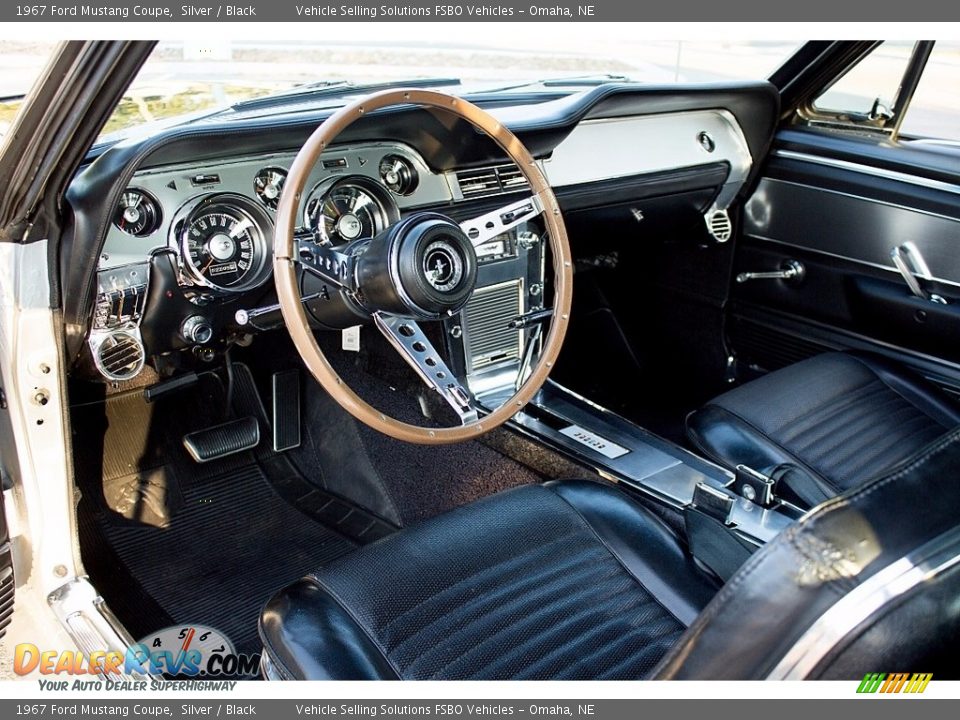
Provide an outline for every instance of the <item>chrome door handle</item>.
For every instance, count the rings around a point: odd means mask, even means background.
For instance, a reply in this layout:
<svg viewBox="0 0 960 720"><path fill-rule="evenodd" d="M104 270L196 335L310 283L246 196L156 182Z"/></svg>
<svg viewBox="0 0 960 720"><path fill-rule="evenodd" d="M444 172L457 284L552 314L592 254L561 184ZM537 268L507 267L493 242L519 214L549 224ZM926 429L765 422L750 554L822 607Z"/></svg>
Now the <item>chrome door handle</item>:
<svg viewBox="0 0 960 720"><path fill-rule="evenodd" d="M791 259L787 259L781 265L781 270L765 272L741 272L736 277L736 283L744 283L751 280L768 280L772 279L793 282L798 282L802 280L805 275L805 267L801 262Z"/></svg>
<svg viewBox="0 0 960 720"><path fill-rule="evenodd" d="M914 243L908 241L892 249L890 255L894 265L905 281L912 294L919 298L940 304L948 304L942 296L927 292L922 286L919 280L933 280L932 275L921 253Z"/></svg>

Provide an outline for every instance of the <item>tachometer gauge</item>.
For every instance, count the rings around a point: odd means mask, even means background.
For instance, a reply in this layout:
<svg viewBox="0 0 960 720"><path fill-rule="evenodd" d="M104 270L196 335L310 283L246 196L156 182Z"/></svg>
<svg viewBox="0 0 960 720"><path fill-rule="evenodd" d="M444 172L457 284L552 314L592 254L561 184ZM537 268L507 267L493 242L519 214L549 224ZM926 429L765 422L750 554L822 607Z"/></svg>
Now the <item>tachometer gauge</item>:
<svg viewBox="0 0 960 720"><path fill-rule="evenodd" d="M159 203L150 195L142 190L132 188L125 191L121 197L114 215L113 224L120 230L128 234L138 237L144 237L150 235L158 229L162 218Z"/></svg>
<svg viewBox="0 0 960 720"><path fill-rule="evenodd" d="M182 263L191 280L198 284L222 291L239 292L256 286L263 282L269 272L268 257L271 251L267 233L272 233L271 222L263 211L251 201L241 196L223 194L209 197L188 206L186 215L179 225L178 234Z"/></svg>
<svg viewBox="0 0 960 720"><path fill-rule="evenodd" d="M260 170L254 178L254 190L257 196L264 205L269 208L275 210L277 207L282 188L287 176L286 170L276 167L268 167Z"/></svg>
<svg viewBox="0 0 960 720"><path fill-rule="evenodd" d="M335 245L374 237L400 216L396 208L382 188L372 181L360 177L342 179L331 185L320 184L309 196L304 211L304 223L316 233L321 242Z"/></svg>
<svg viewBox="0 0 960 720"><path fill-rule="evenodd" d="M381 180L388 189L397 194L403 196L409 195L416 189L419 179L417 172L409 160L399 155L391 154L381 159L379 166L379 172Z"/></svg>

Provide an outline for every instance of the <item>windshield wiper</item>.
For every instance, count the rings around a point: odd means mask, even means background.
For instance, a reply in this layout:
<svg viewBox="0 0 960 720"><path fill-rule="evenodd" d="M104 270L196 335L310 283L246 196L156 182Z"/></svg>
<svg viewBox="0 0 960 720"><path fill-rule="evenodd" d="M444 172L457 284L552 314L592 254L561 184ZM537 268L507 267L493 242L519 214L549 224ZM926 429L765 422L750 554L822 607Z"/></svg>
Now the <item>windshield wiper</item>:
<svg viewBox="0 0 960 720"><path fill-rule="evenodd" d="M399 87L414 87L421 88L459 86L462 82L457 78L427 78L405 81L396 81L362 84L357 84L350 81L323 81L298 86L289 90L262 97L252 98L235 103L223 112L281 106L293 100L343 96L358 93L369 93Z"/></svg>

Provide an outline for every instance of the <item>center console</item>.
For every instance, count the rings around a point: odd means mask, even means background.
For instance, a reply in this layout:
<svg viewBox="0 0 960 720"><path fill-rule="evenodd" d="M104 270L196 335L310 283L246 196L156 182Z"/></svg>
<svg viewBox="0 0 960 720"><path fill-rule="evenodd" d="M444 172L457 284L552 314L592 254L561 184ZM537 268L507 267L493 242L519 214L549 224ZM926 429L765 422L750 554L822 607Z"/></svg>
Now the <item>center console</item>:
<svg viewBox="0 0 960 720"><path fill-rule="evenodd" d="M772 497L767 479L746 469L736 475L652 433L549 380L530 403L510 421L513 429L596 470L601 476L624 485L683 514L692 553L722 577L728 577L754 551L791 524L801 514L795 508ZM495 409L514 395L520 378L525 378L540 349L540 324L525 319L549 317L549 311L544 311L544 247L535 224L517 228L478 248L479 267L477 289L464 311L444 322L451 356L481 408Z"/></svg>

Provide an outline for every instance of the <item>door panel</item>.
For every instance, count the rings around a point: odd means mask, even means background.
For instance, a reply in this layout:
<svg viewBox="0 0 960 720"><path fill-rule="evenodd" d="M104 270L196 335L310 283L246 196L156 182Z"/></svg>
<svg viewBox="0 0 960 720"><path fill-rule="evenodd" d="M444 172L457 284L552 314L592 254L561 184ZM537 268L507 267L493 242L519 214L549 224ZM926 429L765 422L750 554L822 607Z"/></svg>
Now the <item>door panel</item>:
<svg viewBox="0 0 960 720"><path fill-rule="evenodd" d="M955 150L929 147L908 152L917 164L909 167L900 148L822 131L786 131L779 136L760 182L745 207L742 234L735 254L734 273L778 270L786 260L800 261L806 270L801 280L752 280L733 283L727 337L741 364L768 371L828 349L856 348L880 352L911 365L948 388L960 388L960 161L953 164L953 175L947 174L943 155L954 155ZM933 279L922 281L923 288L948 300L944 305L914 296L894 265L889 252L906 241L914 244L928 264Z"/></svg>

